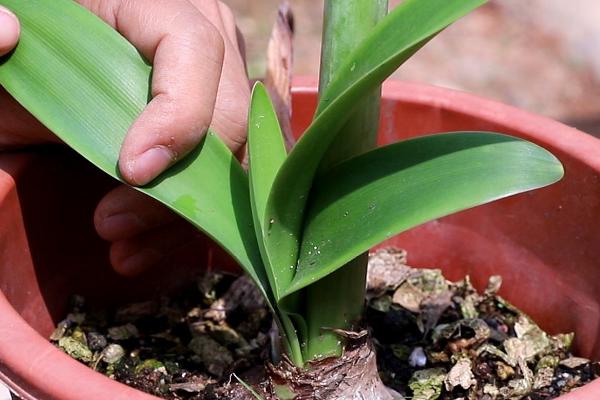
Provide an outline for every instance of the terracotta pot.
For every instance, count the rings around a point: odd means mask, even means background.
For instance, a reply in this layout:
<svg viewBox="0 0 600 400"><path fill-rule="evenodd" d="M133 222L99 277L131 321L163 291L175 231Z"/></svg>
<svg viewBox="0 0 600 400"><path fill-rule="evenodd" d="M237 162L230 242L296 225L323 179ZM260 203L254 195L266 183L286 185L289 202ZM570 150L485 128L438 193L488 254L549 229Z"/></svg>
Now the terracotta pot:
<svg viewBox="0 0 600 400"><path fill-rule="evenodd" d="M505 282L502 294L530 314L550 332L577 331L576 347L582 356L600 358L600 140L553 121L464 93L416 84L392 82L385 85L380 142L387 143L428 133L457 130L489 130L510 133L541 144L560 158L566 169L566 176L560 183L544 189L517 196L431 222L396 237L388 243L408 249L410 265L442 268L449 277L458 279L468 273L480 288L491 274L501 274ZM24 399L97 400L147 400L155 398L104 377L81 365L50 345L46 340L56 322L64 316L69 295L76 292L84 295L93 304L136 300L180 286L195 270L188 260L174 260L166 278L156 270L137 280L120 278L108 267L107 246L94 234L91 214L98 199L113 183L68 150L54 148L28 153L0 155L0 365L0 378ZM309 122L316 102L314 79L298 79L295 86L293 128L300 133ZM219 249L208 243L197 251L196 261L219 267L232 263ZM600 379L562 399L569 400L600 399Z"/></svg>

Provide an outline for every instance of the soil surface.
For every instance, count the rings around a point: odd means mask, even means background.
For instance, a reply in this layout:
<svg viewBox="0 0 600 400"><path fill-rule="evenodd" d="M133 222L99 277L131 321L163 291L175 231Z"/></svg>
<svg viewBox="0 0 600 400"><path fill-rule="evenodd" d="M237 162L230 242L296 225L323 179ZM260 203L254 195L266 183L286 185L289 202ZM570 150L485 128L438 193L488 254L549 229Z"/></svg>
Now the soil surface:
<svg viewBox="0 0 600 400"><path fill-rule="evenodd" d="M385 384L413 400L455 399L477 399L481 400L512 399L543 400L555 398L587 383L600 375L600 363L573 356L569 350L575 334L568 333L551 336L543 331L527 316L497 294L502 282L501 277L492 276L484 293L477 293L468 277L458 282L447 281L438 269L414 269L406 266L406 253L401 251L382 250L371 256L368 305L366 319L376 346L380 374Z"/></svg>
<svg viewBox="0 0 600 400"><path fill-rule="evenodd" d="M570 333L552 336L544 332L529 318L496 294L501 284L501 277L491 277L487 289L481 295L472 287L468 277L458 282L448 282L438 270L414 269L406 266L406 252L388 249L371 254L369 264L369 286L365 319L367 331L348 335L352 347L356 340L364 341L368 331L376 351L380 377L389 388L413 400L458 399L519 399L538 400L555 398L589 382L600 375L600 363L573 356L569 349L574 336ZM72 357L113 379L166 399L228 399L255 398L239 381L252 383L265 398L277 399L268 376L278 369L268 364L274 351L271 339L277 335L270 315L258 291L247 278L210 274L199 278L195 286L183 291L177 296L128 305L112 310L88 310L82 297L74 295L71 311L51 335L51 341Z"/></svg>
<svg viewBox="0 0 600 400"><path fill-rule="evenodd" d="M228 385L235 371L253 381L260 381L264 374L264 365L270 357L270 334L272 318L259 292L247 277L235 277L217 274L210 274L199 278L195 285L170 298L162 298L128 305L112 310L87 310L83 297L73 295L71 312L58 325L50 338L56 345L72 357L113 379L154 395L168 399L229 399L234 385Z"/></svg>

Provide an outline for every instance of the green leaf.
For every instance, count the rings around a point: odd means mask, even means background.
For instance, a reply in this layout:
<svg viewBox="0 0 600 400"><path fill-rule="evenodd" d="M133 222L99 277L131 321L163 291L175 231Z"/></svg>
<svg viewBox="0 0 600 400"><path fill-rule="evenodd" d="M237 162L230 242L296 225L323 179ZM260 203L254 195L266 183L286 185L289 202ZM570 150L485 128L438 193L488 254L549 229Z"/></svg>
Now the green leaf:
<svg viewBox="0 0 600 400"><path fill-rule="evenodd" d="M293 276L294 272L289 267L279 268L270 264L264 252L264 233L265 213L268 196L277 172L287 156L283 135L272 103L265 86L258 81L253 88L249 113L248 136L250 196L257 240L260 246L269 279L272 287L276 287L275 282L282 275L289 275ZM289 281L289 277L284 279Z"/></svg>
<svg viewBox="0 0 600 400"><path fill-rule="evenodd" d="M366 95L379 85L406 60L440 31L459 18L485 2L485 0L463 0L459 2L444 0L407 0L397 7L375 27L374 31L352 54L323 94L316 118L292 151L277 174L267 205L266 219L274 221L267 229L266 250L272 263L280 265L295 265L298 257L298 243L300 238L306 202L313 179L323 156L343 125L352 115L353 107ZM278 282L277 293L292 282Z"/></svg>
<svg viewBox="0 0 600 400"><path fill-rule="evenodd" d="M71 0L0 0L0 4L8 7L19 17L21 24L21 39L15 51L0 64L0 84L30 112L65 142L105 172L120 180L117 165L120 146L130 125L144 108L149 98L149 85L152 69L142 58L134 47L96 16ZM227 250L259 284L272 300L255 236L249 199L248 179L237 160L215 134L209 133L204 141L195 151L148 186L139 190L159 200L205 232Z"/></svg>
<svg viewBox="0 0 600 400"><path fill-rule="evenodd" d="M234 372L232 375L256 400L265 400L265 398L260 395L252 386L243 380L237 375Z"/></svg>
<svg viewBox="0 0 600 400"><path fill-rule="evenodd" d="M262 83L257 82L253 88L249 113L248 134L250 197L256 235L268 279L272 288L277 288L276 283L281 276L295 273L289 268L278 268L270 264L264 249L264 224L267 199L277 172L287 155L282 133L274 108L267 91ZM279 303L276 310L280 320L287 350L291 358L298 364L302 365L302 353L297 331L293 322L297 321L301 327L304 323L302 317L293 312L296 299L290 299L285 304Z"/></svg>
<svg viewBox="0 0 600 400"><path fill-rule="evenodd" d="M297 273L286 294L296 291L324 277L366 250L398 233L433 219L512 195L545 186L558 181L563 175L562 165L552 154L537 145L506 135L478 132L460 132L421 137L380 148L340 164L316 182L313 200L309 206Z"/></svg>

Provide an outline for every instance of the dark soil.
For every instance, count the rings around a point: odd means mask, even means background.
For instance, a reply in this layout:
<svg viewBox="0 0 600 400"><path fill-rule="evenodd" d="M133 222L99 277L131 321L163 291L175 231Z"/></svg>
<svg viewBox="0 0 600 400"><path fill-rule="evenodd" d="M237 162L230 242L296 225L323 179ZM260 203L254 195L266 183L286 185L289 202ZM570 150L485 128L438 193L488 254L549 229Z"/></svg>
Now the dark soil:
<svg viewBox="0 0 600 400"><path fill-rule="evenodd" d="M496 294L502 283L500 276L492 276L484 293L480 294L473 288L468 277L458 282L448 282L438 270L413 269L406 266L406 252L383 250L371 256L369 297L366 318L376 345L380 374L384 383L413 400L455 399L478 399L482 400L511 399L541 400L555 398L585 384L600 376L600 363L572 356L570 347L574 337L572 333L551 336L543 331L527 316Z"/></svg>
<svg viewBox="0 0 600 400"><path fill-rule="evenodd" d="M197 284L173 297L132 304L113 310L86 310L84 298L77 296L73 297L71 313L59 325L50 338L56 345L74 358L111 378L151 394L168 399L229 399L229 388L223 384L231 381L231 374L236 372L243 377L250 376L250 381L257 381L264 372L263 364L269 359L270 333L272 318L258 291L246 276L238 278L216 274L211 274L199 278Z"/></svg>
<svg viewBox="0 0 600 400"><path fill-rule="evenodd" d="M370 260L368 302L365 320L370 329L377 355L380 374L385 384L407 397L417 400L480 399L484 400L507 399L545 400L555 398L600 376L600 363L574 357L569 350L573 334L547 335L525 315L497 295L501 282L500 277L492 277L485 293L478 294L467 279L454 283L446 281L438 270L418 270L406 266L406 253L385 249L372 255ZM233 374L248 382L261 383L266 388L266 366L272 353L270 337L276 334L270 314L259 293L246 277L237 278L218 274L210 274L199 278L197 284L173 297L132 304L113 310L87 310L83 298L74 296L70 313L57 327L51 338L56 345L74 358L111 378L157 396L169 399L232 399L242 389Z"/></svg>

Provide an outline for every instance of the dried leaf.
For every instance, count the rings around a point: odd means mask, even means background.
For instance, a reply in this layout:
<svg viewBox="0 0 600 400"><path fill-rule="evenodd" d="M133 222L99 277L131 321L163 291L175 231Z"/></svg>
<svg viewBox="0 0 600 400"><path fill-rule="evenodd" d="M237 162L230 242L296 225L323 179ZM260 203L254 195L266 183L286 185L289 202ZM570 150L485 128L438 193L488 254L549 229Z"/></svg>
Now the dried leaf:
<svg viewBox="0 0 600 400"><path fill-rule="evenodd" d="M495 356L499 358L508 364L514 367L517 365L516 360L511 358L505 353L494 346L486 343L480 346L477 350L476 354L478 357L486 353Z"/></svg>
<svg viewBox="0 0 600 400"><path fill-rule="evenodd" d="M325 331L330 331L344 338L352 340L358 340L364 338L368 335L368 331L367 330L363 330L358 332L340 329L334 328L329 328L326 327L321 329Z"/></svg>
<svg viewBox="0 0 600 400"><path fill-rule="evenodd" d="M501 361L500 361L496 363L496 375L497 375L499 379L504 381L509 379L513 377L515 375L515 371L514 368L507 364Z"/></svg>
<svg viewBox="0 0 600 400"><path fill-rule="evenodd" d="M240 308L245 312L253 311L258 308L264 307L265 303L263 296L256 286L248 276L244 275L236 279L222 297L212 303L209 311L205 313L205 318L211 319L216 322L224 321L228 313Z"/></svg>
<svg viewBox="0 0 600 400"><path fill-rule="evenodd" d="M470 276L467 275L462 282L460 282L450 285L454 286L455 296L453 297L453 301L458 304L463 318L468 319L479 318L479 312L477 307L481 301L482 297L473 286L470 279Z"/></svg>
<svg viewBox="0 0 600 400"><path fill-rule="evenodd" d="M537 371L534 380L533 385L533 389L535 390L547 387L551 385L553 380L555 370L552 368L542 368Z"/></svg>
<svg viewBox="0 0 600 400"><path fill-rule="evenodd" d="M590 363L590 360L584 358L578 357L570 357L566 359L559 362L560 365L566 367L570 369L575 369L580 367L586 364Z"/></svg>
<svg viewBox="0 0 600 400"><path fill-rule="evenodd" d="M428 369L417 371L413 374L409 382L409 386L413 393L413 400L437 400L441 394L444 381L446 377L446 371L442 368L431 368L433 369Z"/></svg>
<svg viewBox="0 0 600 400"><path fill-rule="evenodd" d="M436 326L440 318L447 308L448 309L452 304L453 293L450 291L440 293L428 296L421 303L421 311L417 319L418 326L421 332L426 333Z"/></svg>
<svg viewBox="0 0 600 400"><path fill-rule="evenodd" d="M562 350L567 351L571 348L575 335L574 333L568 333L566 334L560 334L556 335L551 338L553 348L556 350Z"/></svg>
<svg viewBox="0 0 600 400"><path fill-rule="evenodd" d="M479 312L476 307L479 297L478 295L471 295L463 297L459 303L461 313L464 319L471 319L479 317Z"/></svg>
<svg viewBox="0 0 600 400"><path fill-rule="evenodd" d="M414 270L406 265L407 257L406 251L393 248L383 248L369 254L368 269L368 291L378 294L398 288L410 275L414 273Z"/></svg>
<svg viewBox="0 0 600 400"><path fill-rule="evenodd" d="M456 363L449 372L446 377L444 381L445 385L447 391L452 391L455 387L459 386L466 390L468 389L476 383L475 377L472 371L472 364L470 359L466 358L460 358Z"/></svg>
<svg viewBox="0 0 600 400"><path fill-rule="evenodd" d="M421 302L428 296L420 290L409 283L405 282L395 291L392 298L392 302L412 312L416 313L420 312L421 308Z"/></svg>
<svg viewBox="0 0 600 400"><path fill-rule="evenodd" d="M58 341L63 337L64 337L66 333L70 326L72 326L72 322L66 319L60 322L59 322L57 326L52 333L49 338L52 341Z"/></svg>
<svg viewBox="0 0 600 400"><path fill-rule="evenodd" d="M408 281L422 292L428 294L439 294L449 290L449 282L444 277L440 269L421 269L419 272L408 277Z"/></svg>
<svg viewBox="0 0 600 400"><path fill-rule="evenodd" d="M548 355L541 358L536 365L536 371L542 369L546 368L550 368L554 370L559 363L559 357L554 355Z"/></svg>
<svg viewBox="0 0 600 400"><path fill-rule="evenodd" d="M275 109L288 150L292 148L295 142L291 127L292 106L291 99L291 88L293 64L293 14L288 2L284 1L279 7L277 18L272 31L268 46L267 55L267 66L266 77L264 82L271 98Z"/></svg>
<svg viewBox="0 0 600 400"><path fill-rule="evenodd" d="M499 391L497 387L493 385L489 384L485 384L483 389L483 393L488 395L492 397L492 399L494 399L499 395Z"/></svg>
<svg viewBox="0 0 600 400"><path fill-rule="evenodd" d="M434 343L436 343L443 339L451 339L457 337L461 337L464 328L474 331L473 342L480 342L490 337L490 329L486 322L480 319L464 319L448 324L441 324L435 327L432 334L432 339Z"/></svg>
<svg viewBox="0 0 600 400"><path fill-rule="evenodd" d="M145 371L157 371L163 374L168 373L163 363L155 359L147 359L142 362L135 367L134 372L137 376L138 375Z"/></svg>
<svg viewBox="0 0 600 400"><path fill-rule="evenodd" d="M85 362L91 362L93 359L93 354L89 348L84 344L78 340L71 337L65 336L60 339L58 343L59 347L65 351L68 355L80 361Z"/></svg>
<svg viewBox="0 0 600 400"><path fill-rule="evenodd" d="M501 276L497 275L493 275L492 277L491 275L488 281L488 284L484 292L484 295L490 297L488 296L493 296L497 294L497 293L500 289L503 281Z"/></svg>
<svg viewBox="0 0 600 400"><path fill-rule="evenodd" d="M204 384L196 382L187 382L183 383L169 384L169 390L173 392L175 392L181 390L190 393L198 393L202 392L205 388L206 387Z"/></svg>
<svg viewBox="0 0 600 400"><path fill-rule="evenodd" d="M248 346L248 344L244 337L240 335L237 331L232 328L224 321L217 324L209 320L206 321L192 324L190 324L190 329L193 336L202 336L206 334L221 344L227 347L243 347Z"/></svg>
<svg viewBox="0 0 600 400"><path fill-rule="evenodd" d="M531 391L532 387L532 383L526 379L514 379L516 380L511 380L507 386L500 388L499 392L502 397L507 399L516 400L520 399Z"/></svg>

